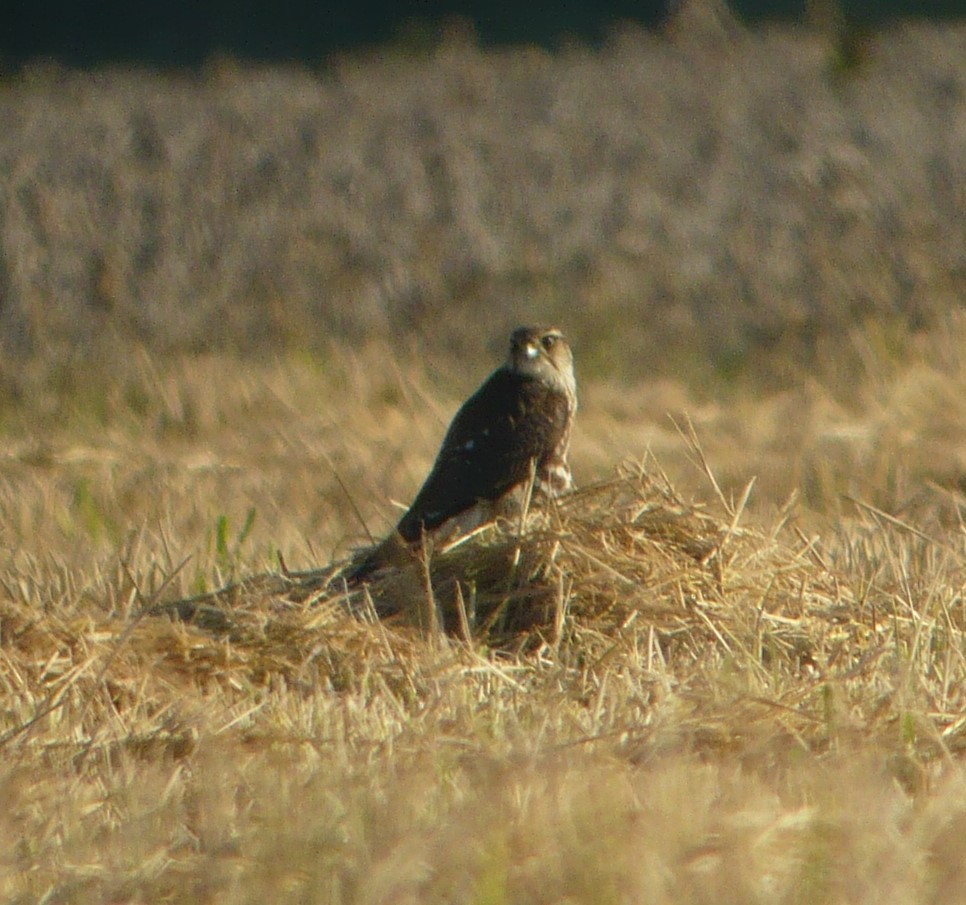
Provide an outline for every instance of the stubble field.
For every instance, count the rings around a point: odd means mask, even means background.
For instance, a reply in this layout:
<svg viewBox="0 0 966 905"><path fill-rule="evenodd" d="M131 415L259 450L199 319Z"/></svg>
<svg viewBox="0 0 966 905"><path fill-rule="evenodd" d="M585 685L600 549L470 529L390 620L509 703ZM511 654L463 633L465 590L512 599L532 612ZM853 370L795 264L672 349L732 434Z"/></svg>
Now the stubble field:
<svg viewBox="0 0 966 905"><path fill-rule="evenodd" d="M317 73L217 65L202 74L30 72L2 84L0 318L4 399L0 408L0 793L0 896L12 902L951 902L966 897L966 620L965 173L966 31L903 27L877 36L859 67L844 70L821 35L743 31L719 22L706 31L619 35L603 49L479 51L454 34L427 57L399 50L336 60ZM288 571L324 570L387 529L423 479L453 410L499 361L516 322L557 321L574 340L581 404L571 457L579 492L514 530L491 530L389 576L366 595L319 581L302 594ZM211 598L196 625L168 618L161 605L240 581L232 599Z"/></svg>

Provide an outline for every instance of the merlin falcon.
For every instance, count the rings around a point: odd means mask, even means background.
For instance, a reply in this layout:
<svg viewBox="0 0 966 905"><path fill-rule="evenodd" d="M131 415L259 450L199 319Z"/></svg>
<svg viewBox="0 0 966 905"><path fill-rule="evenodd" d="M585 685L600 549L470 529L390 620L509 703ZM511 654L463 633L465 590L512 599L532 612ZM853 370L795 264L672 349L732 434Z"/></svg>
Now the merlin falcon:
<svg viewBox="0 0 966 905"><path fill-rule="evenodd" d="M557 327L519 327L511 334L508 358L459 409L447 432L431 472L391 537L373 552L351 573L350 579L362 580L383 564L387 546L415 546L426 535L434 538L461 535L492 519L519 509L522 495L533 478L533 492L553 498L573 486L567 457L577 402L572 352L568 343Z"/></svg>

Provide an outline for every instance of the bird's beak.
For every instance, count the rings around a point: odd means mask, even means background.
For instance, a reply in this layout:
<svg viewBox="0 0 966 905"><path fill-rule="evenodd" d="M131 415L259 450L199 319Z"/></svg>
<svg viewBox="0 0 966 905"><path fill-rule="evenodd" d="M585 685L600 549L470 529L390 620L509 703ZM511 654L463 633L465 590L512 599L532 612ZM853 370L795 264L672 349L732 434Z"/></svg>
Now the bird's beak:
<svg viewBox="0 0 966 905"><path fill-rule="evenodd" d="M528 359L532 360L538 357L540 353L540 350L538 346L532 343L527 343L525 350L525 354Z"/></svg>

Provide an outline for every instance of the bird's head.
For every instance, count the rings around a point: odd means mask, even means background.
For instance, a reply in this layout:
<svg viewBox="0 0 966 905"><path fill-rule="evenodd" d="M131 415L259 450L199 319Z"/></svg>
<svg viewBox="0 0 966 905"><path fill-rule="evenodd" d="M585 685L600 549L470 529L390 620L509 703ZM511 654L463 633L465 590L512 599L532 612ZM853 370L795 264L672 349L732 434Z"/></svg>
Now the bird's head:
<svg viewBox="0 0 966 905"><path fill-rule="evenodd" d="M513 372L530 376L575 398L576 392L572 350L560 330L555 327L524 326L516 329L511 335L509 356L507 366Z"/></svg>

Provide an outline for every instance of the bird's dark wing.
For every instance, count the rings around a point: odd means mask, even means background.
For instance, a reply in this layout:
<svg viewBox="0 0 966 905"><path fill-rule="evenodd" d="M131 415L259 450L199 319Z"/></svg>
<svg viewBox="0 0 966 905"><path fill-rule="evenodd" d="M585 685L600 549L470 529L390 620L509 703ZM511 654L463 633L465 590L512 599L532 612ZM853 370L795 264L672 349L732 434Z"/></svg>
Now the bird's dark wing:
<svg viewBox="0 0 966 905"><path fill-rule="evenodd" d="M449 428L433 468L409 510L396 528L406 542L417 541L423 530L431 530L468 509L480 500L494 501L528 478L533 460L540 466L551 456L567 429L570 413L566 397L534 379L511 372L504 368L496 371L460 409Z"/></svg>

